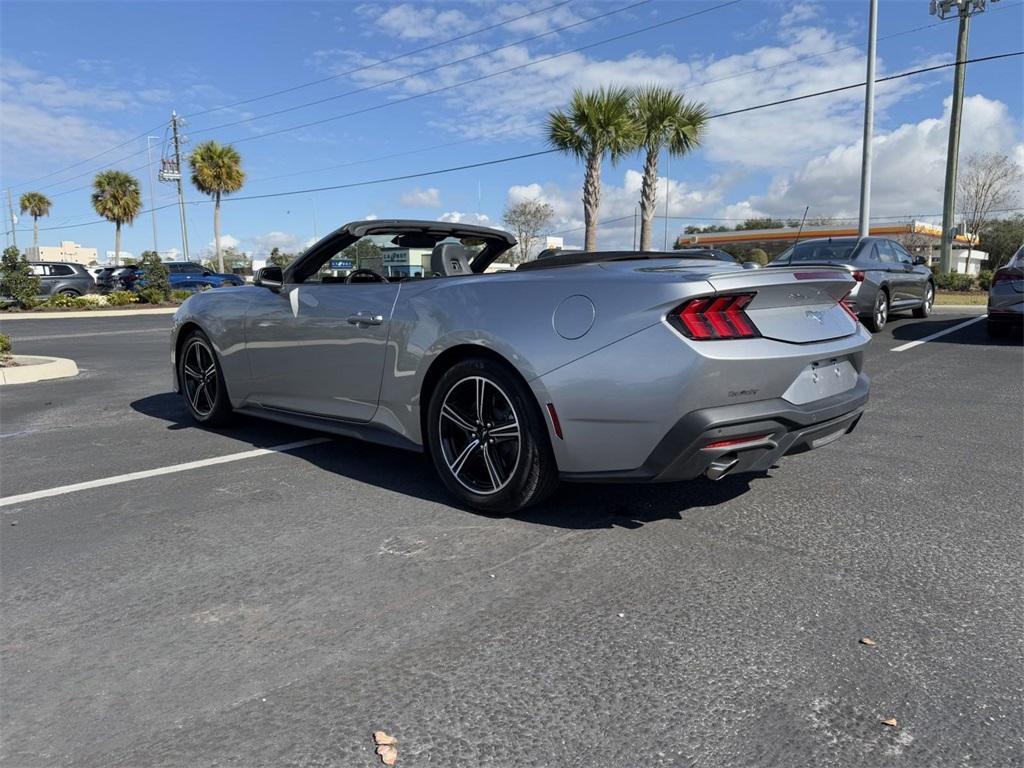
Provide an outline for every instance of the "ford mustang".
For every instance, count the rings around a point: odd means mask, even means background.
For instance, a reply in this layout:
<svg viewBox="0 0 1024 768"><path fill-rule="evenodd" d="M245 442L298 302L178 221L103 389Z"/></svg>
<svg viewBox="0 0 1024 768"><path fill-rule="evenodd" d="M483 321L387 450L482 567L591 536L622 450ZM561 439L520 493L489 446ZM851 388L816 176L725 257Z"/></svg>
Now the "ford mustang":
<svg viewBox="0 0 1024 768"><path fill-rule="evenodd" d="M673 481L765 471L785 454L820 447L853 430L865 408L870 383L863 373L863 351L870 337L843 302L855 283L848 270L826 266L755 269L694 254L562 251L499 274L484 271L516 242L508 233L483 227L430 221L374 220L346 224L309 248L284 269L268 265L257 273L253 286L227 287L190 296L174 317L171 342L173 380L193 418L202 425L221 424L237 412L426 453L444 484L466 506L493 512L511 512L543 499L560 481Z"/></svg>

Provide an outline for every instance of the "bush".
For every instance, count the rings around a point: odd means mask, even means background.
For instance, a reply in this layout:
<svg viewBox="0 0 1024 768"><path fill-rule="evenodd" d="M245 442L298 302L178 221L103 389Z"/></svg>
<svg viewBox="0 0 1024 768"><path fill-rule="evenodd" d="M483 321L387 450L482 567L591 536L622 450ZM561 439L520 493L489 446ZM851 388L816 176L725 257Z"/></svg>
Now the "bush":
<svg viewBox="0 0 1024 768"><path fill-rule="evenodd" d="M141 257L140 264L143 275L145 286L140 292L140 297L144 291L151 297L159 295L158 299L148 298L142 299L147 303L161 303L170 299L171 289L169 278L169 270L160 258L158 253L154 251L144 251Z"/></svg>
<svg viewBox="0 0 1024 768"><path fill-rule="evenodd" d="M155 286L147 285L137 291L138 300L142 303L153 304L161 304L168 300L168 297L163 290Z"/></svg>
<svg viewBox="0 0 1024 768"><path fill-rule="evenodd" d="M68 294L58 294L51 297L45 302L45 306L49 307L65 309L66 308L72 308L78 306L77 301L78 297Z"/></svg>
<svg viewBox="0 0 1024 768"><path fill-rule="evenodd" d="M981 270L977 278L978 287L982 290L987 291L990 289L993 273L991 270Z"/></svg>
<svg viewBox="0 0 1024 768"><path fill-rule="evenodd" d="M763 250L759 248L754 248L746 254L745 260L757 263L761 266L765 266L768 264L769 260L768 254Z"/></svg>
<svg viewBox="0 0 1024 768"><path fill-rule="evenodd" d="M940 273L936 274L935 279L936 289L960 292L970 291L974 286L974 278L968 275L950 272L951 273Z"/></svg>
<svg viewBox="0 0 1024 768"><path fill-rule="evenodd" d="M0 294L11 296L22 308L30 308L37 304L37 297L41 289L41 279L32 272L28 262L15 246L10 246L3 251L2 263L0 261Z"/></svg>
<svg viewBox="0 0 1024 768"><path fill-rule="evenodd" d="M178 289L180 290L172 290L171 295L172 301L179 303L183 302L190 297L194 293L191 291Z"/></svg>
<svg viewBox="0 0 1024 768"><path fill-rule="evenodd" d="M0 334L0 357L5 357L10 355L12 351L12 344L9 336L5 334Z"/></svg>
<svg viewBox="0 0 1024 768"><path fill-rule="evenodd" d="M129 304L139 302L139 297L131 291L120 290L109 293L105 297L109 306L124 306Z"/></svg>

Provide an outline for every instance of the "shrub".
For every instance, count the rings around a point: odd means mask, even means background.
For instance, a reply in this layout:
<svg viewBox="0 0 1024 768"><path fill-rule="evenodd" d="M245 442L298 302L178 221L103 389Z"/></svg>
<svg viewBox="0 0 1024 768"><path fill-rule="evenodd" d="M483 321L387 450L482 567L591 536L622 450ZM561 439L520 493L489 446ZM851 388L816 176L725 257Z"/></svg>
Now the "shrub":
<svg viewBox="0 0 1024 768"><path fill-rule="evenodd" d="M990 289L993 273L991 270L981 270L977 278L978 287L982 290L987 291Z"/></svg>
<svg viewBox="0 0 1024 768"><path fill-rule="evenodd" d="M49 307L65 309L66 308L72 308L77 306L77 297L69 294L58 294L51 297L45 302L45 306Z"/></svg>
<svg viewBox="0 0 1024 768"><path fill-rule="evenodd" d="M12 344L9 336L5 334L0 334L0 357L5 357L10 355L12 350Z"/></svg>
<svg viewBox="0 0 1024 768"><path fill-rule="evenodd" d="M0 262L0 294L12 297L22 308L30 308L37 303L37 297L40 291L41 281L39 277L32 273L29 263L16 247L10 246L3 251L2 262Z"/></svg>
<svg viewBox="0 0 1024 768"><path fill-rule="evenodd" d="M745 260L755 262L761 266L765 266L768 264L769 260L768 254L763 250L759 248L754 248L746 254Z"/></svg>
<svg viewBox="0 0 1024 768"><path fill-rule="evenodd" d="M159 295L159 299L142 299L148 303L161 303L168 300L171 294L171 288L169 278L169 269L161 260L158 253L154 251L144 251L141 257L140 264L143 275L145 286L140 292L146 291L151 298Z"/></svg>
<svg viewBox="0 0 1024 768"><path fill-rule="evenodd" d="M180 303L183 302L190 297L193 293L192 291L179 289L180 290L172 290L171 295L172 301Z"/></svg>
<svg viewBox="0 0 1024 768"><path fill-rule="evenodd" d="M970 291L974 286L974 278L968 275L950 272L951 273L938 273L935 277L935 284L938 289L959 292L963 292Z"/></svg>
<svg viewBox="0 0 1024 768"><path fill-rule="evenodd" d="M120 290L109 293L105 297L109 306L124 306L129 304L139 302L139 297L131 291Z"/></svg>
<svg viewBox="0 0 1024 768"><path fill-rule="evenodd" d="M154 304L160 304L167 300L166 293L157 286L147 285L137 292L138 300L143 303Z"/></svg>

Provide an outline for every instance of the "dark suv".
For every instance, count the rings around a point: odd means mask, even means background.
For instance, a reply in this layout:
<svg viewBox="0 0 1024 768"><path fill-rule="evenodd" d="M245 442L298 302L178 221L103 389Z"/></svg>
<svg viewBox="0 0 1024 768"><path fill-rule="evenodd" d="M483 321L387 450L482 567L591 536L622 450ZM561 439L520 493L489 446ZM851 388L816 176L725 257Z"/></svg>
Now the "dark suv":
<svg viewBox="0 0 1024 768"><path fill-rule="evenodd" d="M79 296L89 293L95 292L95 281L87 268L80 264L67 262L30 262L29 266L34 274L40 277L40 296L54 296L60 294Z"/></svg>
<svg viewBox="0 0 1024 768"><path fill-rule="evenodd" d="M237 275L217 273L211 271L194 262L169 262L166 264L170 273L169 277L172 288L179 289L197 289L207 287L218 287L230 285L245 285L245 280Z"/></svg>

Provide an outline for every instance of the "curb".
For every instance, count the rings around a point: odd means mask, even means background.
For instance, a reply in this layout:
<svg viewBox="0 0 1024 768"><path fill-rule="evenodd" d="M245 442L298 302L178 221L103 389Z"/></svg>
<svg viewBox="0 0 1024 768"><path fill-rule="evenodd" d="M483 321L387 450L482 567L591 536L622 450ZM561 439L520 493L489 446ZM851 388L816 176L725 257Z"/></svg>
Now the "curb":
<svg viewBox="0 0 1024 768"><path fill-rule="evenodd" d="M17 366L0 368L0 385L21 384L32 383L45 380L77 376L79 371L75 362L71 359L51 357L22 355L14 355L12 359L21 364Z"/></svg>
<svg viewBox="0 0 1024 768"><path fill-rule="evenodd" d="M0 313L0 322L16 320L65 319L77 319L102 317L130 317L144 315L170 315L175 313L179 307L160 307L148 309L116 310L99 310L56 312L34 312Z"/></svg>
<svg viewBox="0 0 1024 768"><path fill-rule="evenodd" d="M947 310L959 312L966 311L971 311L978 314L983 314L987 313L987 305L982 304L966 305L934 304L933 307L933 313L942 310Z"/></svg>

